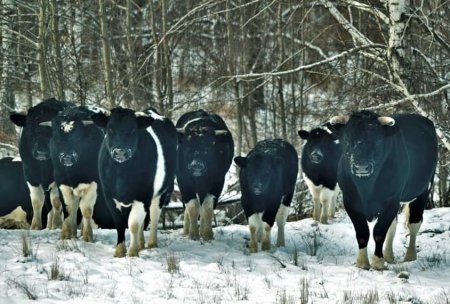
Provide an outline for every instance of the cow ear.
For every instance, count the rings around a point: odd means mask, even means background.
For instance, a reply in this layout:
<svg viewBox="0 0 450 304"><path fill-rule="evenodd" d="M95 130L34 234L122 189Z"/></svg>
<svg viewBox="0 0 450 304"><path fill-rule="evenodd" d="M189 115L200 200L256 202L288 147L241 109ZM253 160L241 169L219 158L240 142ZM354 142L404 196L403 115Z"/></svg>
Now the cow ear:
<svg viewBox="0 0 450 304"><path fill-rule="evenodd" d="M234 162L241 168L245 168L246 167L247 159L248 158L244 157L239 156L234 158Z"/></svg>
<svg viewBox="0 0 450 304"><path fill-rule="evenodd" d="M150 126L154 121L154 119L152 117L148 116L140 116L136 118L137 120L138 128L146 128Z"/></svg>
<svg viewBox="0 0 450 304"><path fill-rule="evenodd" d="M300 137L301 138L305 140L307 140L309 137L309 132L305 130L300 130L299 129L298 134Z"/></svg>
<svg viewBox="0 0 450 304"><path fill-rule="evenodd" d="M11 113L10 116L10 120L16 125L20 127L25 127L26 123L26 117L28 117L24 114L16 113Z"/></svg>
<svg viewBox="0 0 450 304"><path fill-rule="evenodd" d="M103 113L96 113L91 115L91 118L95 125L96 125L102 128L106 128L107 127L108 117Z"/></svg>

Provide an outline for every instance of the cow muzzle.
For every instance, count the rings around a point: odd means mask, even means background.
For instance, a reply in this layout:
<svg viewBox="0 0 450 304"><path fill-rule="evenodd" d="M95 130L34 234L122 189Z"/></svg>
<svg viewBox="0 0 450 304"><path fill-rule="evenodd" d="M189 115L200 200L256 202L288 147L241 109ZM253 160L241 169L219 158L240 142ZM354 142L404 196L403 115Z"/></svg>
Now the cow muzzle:
<svg viewBox="0 0 450 304"><path fill-rule="evenodd" d="M374 163L369 161L370 162L352 162L351 165L351 170L352 174L358 177L369 177L374 171Z"/></svg>
<svg viewBox="0 0 450 304"><path fill-rule="evenodd" d="M193 161L189 163L188 168L189 172L195 177L200 177L206 174L207 168L206 164L204 162L197 160L193 160Z"/></svg>
<svg viewBox="0 0 450 304"><path fill-rule="evenodd" d="M33 154L32 152L34 158L39 161L45 161L50 159L50 154L48 149L37 148L33 150Z"/></svg>
<svg viewBox="0 0 450 304"><path fill-rule="evenodd" d="M74 151L70 153L60 153L59 156L59 161L63 166L70 167L74 165L78 160L78 154Z"/></svg>
<svg viewBox="0 0 450 304"><path fill-rule="evenodd" d="M310 161L315 164L317 164L321 163L323 158L323 154L319 151L315 150L309 156Z"/></svg>
<svg viewBox="0 0 450 304"><path fill-rule="evenodd" d="M110 151L111 158L112 157L116 162L121 163L122 163L128 160L132 157L132 153L131 149L127 149L115 148Z"/></svg>
<svg viewBox="0 0 450 304"><path fill-rule="evenodd" d="M253 194L257 196L262 195L262 194L264 191L264 187L262 182L256 182L252 184L252 190Z"/></svg>

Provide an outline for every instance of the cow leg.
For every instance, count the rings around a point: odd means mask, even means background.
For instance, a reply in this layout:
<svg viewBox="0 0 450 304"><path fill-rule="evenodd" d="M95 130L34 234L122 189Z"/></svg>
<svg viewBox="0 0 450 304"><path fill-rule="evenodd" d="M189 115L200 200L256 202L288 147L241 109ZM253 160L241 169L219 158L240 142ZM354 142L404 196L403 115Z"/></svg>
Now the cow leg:
<svg viewBox="0 0 450 304"><path fill-rule="evenodd" d="M308 187L312 197L313 203L313 219L317 221L321 220L320 219L321 211L322 206L321 205L320 198L321 186L317 187L310 179L305 176L307 175L303 175L305 181Z"/></svg>
<svg viewBox="0 0 450 304"><path fill-rule="evenodd" d="M417 259L416 240L419 229L423 220L423 214L426 202L429 194L429 190L427 190L412 202L408 204L405 209L405 217L409 231L410 238L408 247L405 256L404 261L412 261Z"/></svg>
<svg viewBox="0 0 450 304"><path fill-rule="evenodd" d="M190 226L190 219L188 209L185 205L185 207L183 221L183 235L188 236L189 236Z"/></svg>
<svg viewBox="0 0 450 304"><path fill-rule="evenodd" d="M160 204L160 197L154 197L151 202L150 211L150 234L148 244L148 248L153 248L157 247L157 229L159 221L161 211Z"/></svg>
<svg viewBox="0 0 450 304"><path fill-rule="evenodd" d="M33 211L33 216L31 225L30 229L34 230L38 230L42 229L42 210L44 203L45 198L45 194L41 186L36 187L31 185L32 184L27 183L30 191L30 195Z"/></svg>
<svg viewBox="0 0 450 304"><path fill-rule="evenodd" d="M330 202L329 211L328 209L328 214L330 218L334 218L335 216L336 206L337 198L339 191L339 187L336 183L335 189L333 191L333 195Z"/></svg>
<svg viewBox="0 0 450 304"><path fill-rule="evenodd" d="M207 194L200 208L200 233L201 237L205 240L210 240L214 239L212 227L212 222L214 214L214 202L215 198L213 195Z"/></svg>
<svg viewBox="0 0 450 304"><path fill-rule="evenodd" d="M397 223L397 218L394 218L388 230L385 242L385 246L383 254L384 254L385 261L389 263L393 263L395 258L394 257L393 246L393 242L396 231Z"/></svg>
<svg viewBox="0 0 450 304"><path fill-rule="evenodd" d="M379 216L377 222L374 227L373 232L373 237L375 241L375 253L372 259L371 267L377 270L381 270L385 269L383 252L383 245L386 238L387 232L389 228L394 220L396 216L398 209L394 207Z"/></svg>
<svg viewBox="0 0 450 304"><path fill-rule="evenodd" d="M48 228L51 229L62 228L63 218L62 205L57 185L53 182L50 186L50 201L52 206L52 210L50 212L50 217L47 224Z"/></svg>
<svg viewBox="0 0 450 304"><path fill-rule="evenodd" d="M276 204L269 204L270 207L265 210L262 216L263 226L264 226L263 233L263 238L261 244L261 249L265 251L270 250L271 244L271 230L274 224L276 217L278 211L280 207L280 205Z"/></svg>
<svg viewBox="0 0 450 304"><path fill-rule="evenodd" d="M134 201L132 205L130 213L128 219L128 225L130 232L130 244L128 252L129 257L138 256L140 255L138 254L140 245L139 246L140 233L144 224L146 213L144 206L142 202ZM153 220L152 223L153 225Z"/></svg>
<svg viewBox="0 0 450 304"><path fill-rule="evenodd" d="M97 182L93 182L89 184L81 184L74 190L74 194L79 197L81 197L80 203L80 207L83 219L82 237L84 241L93 242L93 232L91 224L94 208L96 202L97 196Z"/></svg>
<svg viewBox="0 0 450 304"><path fill-rule="evenodd" d="M198 218L199 214L200 204L197 199L191 199L186 205L186 209L188 214L189 220L189 238L193 240L198 240L199 238Z"/></svg>
<svg viewBox="0 0 450 304"><path fill-rule="evenodd" d="M250 236L249 249L250 253L254 253L258 251L258 235L262 235L262 213L253 213L248 219L249 228L250 232Z"/></svg>
<svg viewBox="0 0 450 304"><path fill-rule="evenodd" d="M323 225L328 223L328 216L331 210L331 208L334 208L332 201L333 201L334 191L329 189L325 187L322 187L322 189L320 193L320 199L322 206L320 217L320 221ZM333 211L333 215L334 217L334 213Z"/></svg>
<svg viewBox="0 0 450 304"><path fill-rule="evenodd" d="M276 215L276 220L278 232L277 239L277 247L280 247L285 246L285 236L284 231L286 220L288 215L289 207L285 206L286 205L281 204Z"/></svg>
<svg viewBox="0 0 450 304"><path fill-rule="evenodd" d="M370 234L369 227L366 220L363 215L359 213L354 211L346 206L346 210L352 222L355 229L357 242L358 244L359 250L356 262L356 267L364 269L369 269L370 267L369 261L367 253L367 246Z"/></svg>
<svg viewBox="0 0 450 304"><path fill-rule="evenodd" d="M60 185L61 194L62 193L68 214L67 218L63 222L61 233L61 239L67 239L76 238L77 234L77 215L79 207L79 197L74 196L72 188L66 185Z"/></svg>
<svg viewBox="0 0 450 304"><path fill-rule="evenodd" d="M115 250L114 257L125 257L127 252L125 244L125 239L126 221L125 221L120 202L115 199L111 199L107 205L112 217L116 228L117 234L117 241ZM105 193L105 197L109 197L106 195ZM105 200L109 201L108 199Z"/></svg>

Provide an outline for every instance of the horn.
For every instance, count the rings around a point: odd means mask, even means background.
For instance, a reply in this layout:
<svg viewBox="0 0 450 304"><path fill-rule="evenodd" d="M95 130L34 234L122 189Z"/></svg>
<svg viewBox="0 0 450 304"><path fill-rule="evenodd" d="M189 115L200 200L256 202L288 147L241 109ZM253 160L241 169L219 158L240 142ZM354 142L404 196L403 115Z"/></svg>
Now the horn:
<svg viewBox="0 0 450 304"><path fill-rule="evenodd" d="M85 127L86 126L94 124L94 122L92 121L88 121L90 120L84 121L83 119L82 123Z"/></svg>
<svg viewBox="0 0 450 304"><path fill-rule="evenodd" d="M177 132L181 134L185 134L186 132L184 128L177 128Z"/></svg>
<svg viewBox="0 0 450 304"><path fill-rule="evenodd" d="M39 123L40 126L52 127L52 122L50 121L47 121Z"/></svg>
<svg viewBox="0 0 450 304"><path fill-rule="evenodd" d="M223 135L229 134L228 133L228 131L226 130L215 130L215 132L214 132L216 136Z"/></svg>
<svg viewBox="0 0 450 304"><path fill-rule="evenodd" d="M341 116L336 116L332 117L329 121L331 125L341 124L345 124L344 125L348 122L349 118L349 116L345 115L339 115Z"/></svg>
<svg viewBox="0 0 450 304"><path fill-rule="evenodd" d="M395 124L395 119L391 117L385 116L381 116L383 117L378 117L378 120L381 125L394 126Z"/></svg>

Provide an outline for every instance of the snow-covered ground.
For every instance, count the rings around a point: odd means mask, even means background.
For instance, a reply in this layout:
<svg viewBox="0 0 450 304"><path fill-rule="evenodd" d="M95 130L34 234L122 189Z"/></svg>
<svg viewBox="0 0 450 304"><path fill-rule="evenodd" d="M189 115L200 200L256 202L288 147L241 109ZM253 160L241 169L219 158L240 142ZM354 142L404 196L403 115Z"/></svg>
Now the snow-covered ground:
<svg viewBox="0 0 450 304"><path fill-rule="evenodd" d="M0 303L221 303L450 303L450 208L441 208L425 212L425 218L417 242L419 249L417 261L405 263L401 262L406 249L407 236L400 217L394 246L397 262L381 272L362 270L354 266L357 250L353 227L347 215L341 210L329 225L318 224L309 219L288 223L286 233L287 246L283 248L274 248L269 252L248 253L246 246L249 232L247 226L236 225L214 228L215 240L211 242L192 241L181 236L182 229L159 231L159 248L141 251L139 258L113 258L116 235L115 230L96 230L94 243L58 240L59 230L28 231L12 230L0 230ZM32 257L24 258L22 254L23 235L28 239L33 253ZM368 249L372 256L374 244L372 240ZM271 242L275 242L276 231L274 227Z"/></svg>

